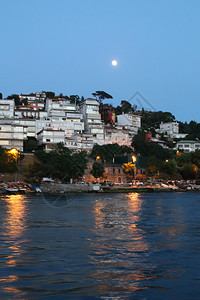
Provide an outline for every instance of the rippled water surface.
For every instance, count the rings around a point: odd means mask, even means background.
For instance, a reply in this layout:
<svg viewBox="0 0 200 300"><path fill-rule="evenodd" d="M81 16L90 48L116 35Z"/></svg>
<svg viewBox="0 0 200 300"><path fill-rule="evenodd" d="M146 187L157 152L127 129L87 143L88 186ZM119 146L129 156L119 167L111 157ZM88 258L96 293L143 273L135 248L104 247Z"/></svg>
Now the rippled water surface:
<svg viewBox="0 0 200 300"><path fill-rule="evenodd" d="M7 299L199 299L200 270L199 266L200 252L200 193L179 193L139 194L135 193L125 194L92 194L51 196L41 195L26 196L22 195L2 196L0 202L0 299Z"/></svg>

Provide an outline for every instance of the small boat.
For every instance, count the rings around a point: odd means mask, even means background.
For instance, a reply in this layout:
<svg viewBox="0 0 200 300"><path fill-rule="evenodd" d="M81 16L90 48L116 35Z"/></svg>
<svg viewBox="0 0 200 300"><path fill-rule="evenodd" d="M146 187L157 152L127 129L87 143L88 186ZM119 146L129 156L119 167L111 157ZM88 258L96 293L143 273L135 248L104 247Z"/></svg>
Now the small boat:
<svg viewBox="0 0 200 300"><path fill-rule="evenodd" d="M6 188L6 191L11 193L15 193L19 191L19 189L14 187L12 188L13 187L8 188L10 187Z"/></svg>

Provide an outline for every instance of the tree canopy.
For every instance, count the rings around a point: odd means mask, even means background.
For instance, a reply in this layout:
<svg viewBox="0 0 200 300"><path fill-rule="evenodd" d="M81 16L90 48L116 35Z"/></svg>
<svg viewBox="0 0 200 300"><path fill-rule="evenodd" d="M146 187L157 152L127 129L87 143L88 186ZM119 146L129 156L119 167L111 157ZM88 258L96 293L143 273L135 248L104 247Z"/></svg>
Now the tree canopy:
<svg viewBox="0 0 200 300"><path fill-rule="evenodd" d="M123 172L128 175L131 176L132 180L136 174L135 173L136 168L135 170L135 164L131 162L127 162L129 163L124 163L123 166Z"/></svg>
<svg viewBox="0 0 200 300"><path fill-rule="evenodd" d="M29 138L25 141L24 142L24 151L27 152L31 152L37 149L38 147L38 143L36 138L32 137L27 137Z"/></svg>
<svg viewBox="0 0 200 300"><path fill-rule="evenodd" d="M118 155L127 154L129 154L133 152L133 150L132 148L125 145L121 146L116 143L114 144L106 144L101 146L97 144L94 145L92 150L91 153L91 157L95 160L97 156L99 156L102 162L113 162L113 158Z"/></svg>
<svg viewBox="0 0 200 300"><path fill-rule="evenodd" d="M106 99L113 99L113 97L109 94L103 91L97 91L94 93L92 93L93 96L98 99L101 104L103 100Z"/></svg>
<svg viewBox="0 0 200 300"><path fill-rule="evenodd" d="M58 179L62 181L68 181L72 178L73 179L77 179L83 176L85 169L87 165L87 161L86 152L83 151L78 153L73 153L61 143L56 145L55 149L47 153L42 150L35 151L35 156L37 159L35 163L27 168L26 172L26 177L28 181L35 181L40 182L43 177L50 177L54 179Z"/></svg>
<svg viewBox="0 0 200 300"><path fill-rule="evenodd" d="M115 109L116 116L117 115L121 115L119 114L133 112L135 111L135 109L131 104L131 103L125 100L122 100L121 102L121 106L117 106Z"/></svg>
<svg viewBox="0 0 200 300"><path fill-rule="evenodd" d="M0 173L13 173L17 171L17 160L14 156L9 153L9 151L1 147L0 148Z"/></svg>
<svg viewBox="0 0 200 300"><path fill-rule="evenodd" d="M132 141L132 145L134 148L136 153L141 155L144 156L154 156L162 160L168 159L172 156L172 152L169 150L165 149L161 146L158 144L154 142L147 142L145 138L145 133L141 131L141 132L134 136Z"/></svg>
<svg viewBox="0 0 200 300"><path fill-rule="evenodd" d="M142 113L142 117L141 124L142 122L142 127L144 130L148 130L152 128L158 128L160 123L163 122L163 123L175 121L175 116L173 115L169 112L165 112L159 111L155 112L151 111L150 112L145 111Z"/></svg>
<svg viewBox="0 0 200 300"><path fill-rule="evenodd" d="M13 94L7 97L8 101L9 99L13 100L14 98L15 104L16 106L20 105L21 101L20 103L20 99L19 95L15 94Z"/></svg>
<svg viewBox="0 0 200 300"><path fill-rule="evenodd" d="M97 162L95 161L92 166L91 174L96 178L98 178L102 177L105 170L104 171L104 167L103 164L101 162Z"/></svg>

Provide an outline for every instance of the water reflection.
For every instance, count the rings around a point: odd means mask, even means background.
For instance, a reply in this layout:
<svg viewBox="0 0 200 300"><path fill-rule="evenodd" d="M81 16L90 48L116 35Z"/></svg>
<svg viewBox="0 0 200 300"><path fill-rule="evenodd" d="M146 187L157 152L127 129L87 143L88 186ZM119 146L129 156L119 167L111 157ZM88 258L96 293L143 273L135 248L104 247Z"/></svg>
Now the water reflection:
<svg viewBox="0 0 200 300"><path fill-rule="evenodd" d="M145 238L145 234L138 224L141 220L142 208L142 198L136 193L130 193L132 194L122 195L120 200L114 201L108 198L96 199L93 212L95 221L94 229L92 229L95 238L90 241L90 245L92 253L90 257L93 265L95 266L95 271L92 277L97 279L98 285L98 290L102 292L123 291L131 292L140 289L145 288L140 285L140 281L147 280L154 277L146 270L150 267L147 265L147 261L149 246Z"/></svg>
<svg viewBox="0 0 200 300"><path fill-rule="evenodd" d="M4 259L3 262L8 265L11 270L15 270L20 259L23 253L23 244L25 241L23 238L23 236L26 226L27 207L26 206L25 196L21 195L9 195L3 199L6 206L6 212L4 215L2 226L3 230L2 235L6 245L7 245L7 249L4 249L3 255ZM20 293L20 299L24 299L22 297L23 293L16 287L16 283L19 279L17 275L13 275L13 273L11 274L0 278L0 281L3 287L2 286L1 290L9 294L16 295ZM3 265L3 263L0 264Z"/></svg>

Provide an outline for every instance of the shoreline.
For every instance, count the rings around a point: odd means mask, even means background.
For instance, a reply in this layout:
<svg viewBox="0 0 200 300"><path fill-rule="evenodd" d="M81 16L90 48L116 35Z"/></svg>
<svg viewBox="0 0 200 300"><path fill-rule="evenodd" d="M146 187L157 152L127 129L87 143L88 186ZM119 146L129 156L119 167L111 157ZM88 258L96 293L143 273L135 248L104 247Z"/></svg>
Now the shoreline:
<svg viewBox="0 0 200 300"><path fill-rule="evenodd" d="M88 184L87 185L73 184L61 184L49 183L47 184L42 184L38 187L35 187L35 189L22 191L16 191L0 190L0 195L14 195L19 194L23 195L38 194L48 194L52 195L57 194L63 194L72 193L76 194L85 193L104 193L102 194L111 193L160 193L165 192L163 193L176 192L192 192L190 191L196 192L200 191L200 186L194 186L189 188L171 187L167 187L149 186L145 187L127 186L104 186Z"/></svg>

